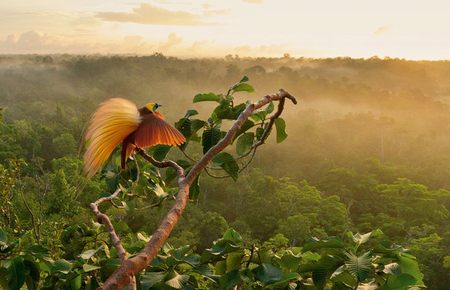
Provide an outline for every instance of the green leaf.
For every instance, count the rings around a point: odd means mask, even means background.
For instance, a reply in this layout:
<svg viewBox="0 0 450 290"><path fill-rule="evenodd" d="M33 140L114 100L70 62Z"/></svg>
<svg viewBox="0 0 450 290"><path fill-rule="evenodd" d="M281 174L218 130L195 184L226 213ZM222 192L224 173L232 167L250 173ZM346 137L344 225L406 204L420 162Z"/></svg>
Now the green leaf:
<svg viewBox="0 0 450 290"><path fill-rule="evenodd" d="M203 153L205 154L208 150L219 142L221 138L221 133L219 129L217 128L211 128L203 131L202 138Z"/></svg>
<svg viewBox="0 0 450 290"><path fill-rule="evenodd" d="M319 264L317 268L312 271L312 277L314 284L314 285L317 290L322 289L324 289L329 274L328 271L329 269Z"/></svg>
<svg viewBox="0 0 450 290"><path fill-rule="evenodd" d="M31 290L38 289L39 285L40 277L40 273L38 265L37 265L33 262L28 260L24 260L24 265L26 269L26 284L28 289Z"/></svg>
<svg viewBox="0 0 450 290"><path fill-rule="evenodd" d="M265 120L266 116L267 116L267 112L263 110L262 111L258 111L253 113L250 117L254 122L257 122Z"/></svg>
<svg viewBox="0 0 450 290"><path fill-rule="evenodd" d="M191 123L192 121L188 118L183 118L176 122L175 124L175 128L179 130L186 138L189 138L191 135Z"/></svg>
<svg viewBox="0 0 450 290"><path fill-rule="evenodd" d="M192 200L197 200L200 193L200 189L199 182L200 175L198 175L194 181L192 183L189 190L189 198Z"/></svg>
<svg viewBox="0 0 450 290"><path fill-rule="evenodd" d="M353 288L357 285L358 282L354 276L347 271L343 265L334 271L330 278L330 280L334 282L335 283L342 283Z"/></svg>
<svg viewBox="0 0 450 290"><path fill-rule="evenodd" d="M159 144L154 146L153 147L153 156L157 161L161 161L164 160L172 147L168 145Z"/></svg>
<svg viewBox="0 0 450 290"><path fill-rule="evenodd" d="M48 255L48 249L40 245L39 245L35 244L37 245L32 245L27 249L30 254L37 256L44 256Z"/></svg>
<svg viewBox="0 0 450 290"><path fill-rule="evenodd" d="M244 133L255 125L255 123L254 122L250 120L246 120L239 130L238 131L234 137L234 139L233 141L239 137L240 135Z"/></svg>
<svg viewBox="0 0 450 290"><path fill-rule="evenodd" d="M253 144L254 137L254 133L252 132L248 132L250 133L245 133L240 136L237 140L236 149L238 155L242 155L248 152L251 148Z"/></svg>
<svg viewBox="0 0 450 290"><path fill-rule="evenodd" d="M0 245L2 245L2 243L4 244L8 244L6 243L8 242L7 235L6 231L0 228Z"/></svg>
<svg viewBox="0 0 450 290"><path fill-rule="evenodd" d="M224 260L220 261L218 261L215 265L214 269L216 274L218 275L222 275L226 273L226 261Z"/></svg>
<svg viewBox="0 0 450 290"><path fill-rule="evenodd" d="M239 82L239 83L243 83L249 81L249 78L248 77L244 75L243 77Z"/></svg>
<svg viewBox="0 0 450 290"><path fill-rule="evenodd" d="M85 272L89 272L95 270L100 269L102 268L94 265L87 264L83 264L83 271Z"/></svg>
<svg viewBox="0 0 450 290"><path fill-rule="evenodd" d="M231 88L235 92L245 91L246 92L254 92L254 88L249 84L245 83L239 83Z"/></svg>
<svg viewBox="0 0 450 290"><path fill-rule="evenodd" d="M138 231L137 236L138 239L143 241L147 243L150 239L150 237L144 232L139 232Z"/></svg>
<svg viewBox="0 0 450 290"><path fill-rule="evenodd" d="M193 109L190 109L189 111L188 109L185 115L185 118L188 118L192 116L198 115L198 111Z"/></svg>
<svg viewBox="0 0 450 290"><path fill-rule="evenodd" d="M268 283L272 283L280 281L283 277L283 271L280 269L270 264L264 263L263 264L256 268L255 270L255 274L258 279L268 284Z"/></svg>
<svg viewBox="0 0 450 290"><path fill-rule="evenodd" d="M416 279L416 285L421 286L425 286L423 282L423 278L424 276L422 272L420 271L418 262L414 256L406 253L399 253L398 260L397 264L398 263L400 267L402 273L408 274Z"/></svg>
<svg viewBox="0 0 450 290"><path fill-rule="evenodd" d="M293 251L287 250L285 254L281 257L280 266L290 271L297 271L297 270L302 259L301 255L296 255L291 252Z"/></svg>
<svg viewBox="0 0 450 290"><path fill-rule="evenodd" d="M261 140L262 136L263 136L264 130L264 129L260 127L256 129L256 137L258 141Z"/></svg>
<svg viewBox="0 0 450 290"><path fill-rule="evenodd" d="M346 266L348 270L358 281L359 282L363 282L368 276L372 269L371 261L370 252L367 252L360 256L357 256L352 253L345 253L348 258L348 259L345 263Z"/></svg>
<svg viewBox="0 0 450 290"><path fill-rule="evenodd" d="M70 289L73 290L77 290L81 289L82 279L82 275L80 274L73 278L70 282L70 287L71 285Z"/></svg>
<svg viewBox="0 0 450 290"><path fill-rule="evenodd" d="M233 289L241 280L238 269L233 271L229 272L222 276L219 281L220 285L222 286L221 289Z"/></svg>
<svg viewBox="0 0 450 290"><path fill-rule="evenodd" d="M18 256L11 260L8 269L8 283L9 289L14 290L20 290L23 285L25 282L25 268L22 257Z"/></svg>
<svg viewBox="0 0 450 290"><path fill-rule="evenodd" d="M378 289L381 290L401 290L408 289L410 285L411 286L417 285L416 284L416 279L410 275L405 273L403 273L399 275L389 275L387 279L385 284L384 284Z"/></svg>
<svg viewBox="0 0 450 290"><path fill-rule="evenodd" d="M142 290L146 290L149 289L154 286L154 285L159 283L162 282L167 274L166 272L147 272L143 274L142 273L140 282L141 284Z"/></svg>
<svg viewBox="0 0 450 290"><path fill-rule="evenodd" d="M226 260L226 271L229 272L233 271L234 270L239 270L241 262L241 260L244 254L243 251L239 251L237 252L231 253L227 255Z"/></svg>
<svg viewBox="0 0 450 290"><path fill-rule="evenodd" d="M191 121L191 133L195 133L202 128L207 125L207 122L204 121L199 119L194 119L192 120Z"/></svg>
<svg viewBox="0 0 450 290"><path fill-rule="evenodd" d="M87 260L91 258L98 250L97 248L97 250L93 249L85 251L81 254L80 255L81 258L85 260Z"/></svg>
<svg viewBox="0 0 450 290"><path fill-rule="evenodd" d="M224 234L222 238L220 239L227 241L229 241L235 244L242 244L243 242L242 236L235 230L233 228L229 228Z"/></svg>
<svg viewBox="0 0 450 290"><path fill-rule="evenodd" d="M273 102L270 102L268 106L267 106L265 110L266 114L269 114L273 112L274 108L274 106Z"/></svg>
<svg viewBox="0 0 450 290"><path fill-rule="evenodd" d="M65 259L61 259L52 264L52 272L60 272L64 274L68 274L70 271L72 267L72 264L66 260Z"/></svg>
<svg viewBox="0 0 450 290"><path fill-rule="evenodd" d="M207 101L212 101L219 102L221 98L221 96L219 95L217 95L211 92L212 93L208 93L198 94L194 96L193 103L195 103Z"/></svg>
<svg viewBox="0 0 450 290"><path fill-rule="evenodd" d="M226 99L222 100L218 106L214 109L213 114L214 115L219 119L234 119L234 116L231 104L232 103L228 100L224 100Z"/></svg>
<svg viewBox="0 0 450 290"><path fill-rule="evenodd" d="M277 143L280 143L286 139L288 135L287 135L285 131L285 127L286 127L284 119L280 118L276 118L278 119L275 119L275 125L277 133L277 139L276 137Z"/></svg>
<svg viewBox="0 0 450 290"><path fill-rule="evenodd" d="M316 238L312 238L305 242L303 246L303 251L307 252L307 251L319 249L324 248L343 248L346 246L345 245L341 240L334 238L322 239L320 240Z"/></svg>
<svg viewBox="0 0 450 290"><path fill-rule="evenodd" d="M239 171L239 167L236 161L233 157L233 156L228 153L224 152L222 152L218 154L212 159L212 162L221 167L226 172L235 180L237 180Z"/></svg>

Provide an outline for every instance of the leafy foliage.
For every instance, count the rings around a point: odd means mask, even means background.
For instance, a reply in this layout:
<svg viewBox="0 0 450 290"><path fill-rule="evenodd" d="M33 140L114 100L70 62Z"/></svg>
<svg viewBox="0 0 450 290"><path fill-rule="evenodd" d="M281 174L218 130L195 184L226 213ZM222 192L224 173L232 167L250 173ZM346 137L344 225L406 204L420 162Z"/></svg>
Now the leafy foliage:
<svg viewBox="0 0 450 290"><path fill-rule="evenodd" d="M193 162L220 140L232 121L252 97L248 76L235 83L244 74L248 75L261 95L281 86L300 97L303 104L295 111L283 115L289 136L282 144L274 144L284 136L281 121L276 121L274 130L259 154L252 159L251 147L262 140L268 121L277 104L271 104L254 113L234 138L234 147L226 151L237 162L239 173L233 164L226 172L219 162L208 167L208 173L222 177L239 176L235 183L225 179L212 179L204 172L190 189L191 200L186 213L169 241L176 249L191 244L189 255L201 256L230 225L241 233L244 253L237 251L227 260L217 266L224 274L215 274L215 263L187 274L182 263L171 272L150 268L141 276L165 274L159 281L173 280L173 286L215 289L253 280L255 288L270 287L279 289L272 277L285 273L296 273L296 278L287 277L290 288L298 287L290 282L300 278L304 288L318 287L341 289L356 283L357 277L345 267L350 260L344 253L353 253L357 258L370 251L371 269L363 285L380 270L388 274L383 289L402 289L423 282L430 289L444 289L450 282L448 262L450 240L448 221L450 207L449 178L449 109L447 104L449 68L445 62L413 62L395 59L254 59L230 57L225 60L182 60L156 55L141 57L4 56L0 58L0 174L1 234L0 277L6 277L18 285L22 278L11 274L10 269L25 269L25 278L22 287L52 289L58 288L95 289L120 263L103 227L93 222L88 204L99 197L108 195L121 185L125 192L102 209L109 214L128 251L135 253L153 231L175 197L175 175L173 170L159 170L137 158L127 164L128 170L120 173L117 153L113 156L103 172L92 180L86 180L81 173L80 148L82 132L91 112L109 95L122 95L140 104L149 103L148 96L156 96L164 114L188 139L179 149L157 146L148 152L158 159L174 159L188 171ZM245 257L239 271L234 261L251 254L254 244L257 249L270 248L282 261L278 264L268 260L252 261L247 271ZM218 133L209 145L203 146L203 133L214 128ZM300 272L297 266L307 261L318 266L309 272ZM380 262L374 255L380 253L385 257L398 250L402 254ZM376 241L387 239L375 228L380 228L390 239L382 248ZM418 260L413 259L395 244L404 245ZM46 250L45 263L38 256L39 246ZM250 160L257 170L243 170ZM226 92L218 93L226 83L233 83ZM350 231L370 234L344 235ZM6 278L0 288L9 288ZM208 92L201 97L196 97L198 91ZM322 251L336 258L322 257Z"/></svg>

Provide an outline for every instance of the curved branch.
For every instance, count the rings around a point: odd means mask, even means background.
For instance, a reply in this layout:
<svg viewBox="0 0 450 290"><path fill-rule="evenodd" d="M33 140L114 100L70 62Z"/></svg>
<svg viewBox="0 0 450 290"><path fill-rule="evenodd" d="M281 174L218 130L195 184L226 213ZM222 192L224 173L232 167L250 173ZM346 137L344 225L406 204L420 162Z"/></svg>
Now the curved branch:
<svg viewBox="0 0 450 290"><path fill-rule="evenodd" d="M188 174L185 177L183 168L173 161L157 161L152 157L148 155L141 149L136 150L141 156L154 165L161 168L166 167L171 167L175 169L178 175L178 184L179 190L174 204L162 221L158 228L153 234L143 250L133 257L122 262L119 268L107 279L102 288L105 289L121 289L130 283L135 274L140 272L146 268L157 254L167 239L180 218L186 206L189 196L189 187L195 179L206 167L213 157L223 150L232 143L234 137L243 124L254 111L266 105L272 101L280 101L276 115L280 115L283 111L285 98L289 98L295 105L297 103L296 99L287 92L281 89L278 93L265 96L258 101L248 105L235 122L224 137L214 146L207 151L200 160L196 162Z"/></svg>
<svg viewBox="0 0 450 290"><path fill-rule="evenodd" d="M107 197L103 197L94 202L90 204L90 207L100 223L104 224L108 232L111 241L113 245L116 249L119 257L122 263L126 261L128 254L124 248L119 237L115 231L110 219L107 215L102 213L98 208L101 203L109 201L117 197L121 190L119 187L113 194Z"/></svg>

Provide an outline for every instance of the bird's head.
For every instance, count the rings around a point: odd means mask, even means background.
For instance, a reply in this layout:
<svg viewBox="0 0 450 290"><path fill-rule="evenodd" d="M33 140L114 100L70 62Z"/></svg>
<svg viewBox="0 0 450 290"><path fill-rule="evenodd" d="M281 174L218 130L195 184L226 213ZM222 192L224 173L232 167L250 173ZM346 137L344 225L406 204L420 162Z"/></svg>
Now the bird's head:
<svg viewBox="0 0 450 290"><path fill-rule="evenodd" d="M147 103L145 107L151 112L155 112L160 106L161 108L161 105L157 103Z"/></svg>

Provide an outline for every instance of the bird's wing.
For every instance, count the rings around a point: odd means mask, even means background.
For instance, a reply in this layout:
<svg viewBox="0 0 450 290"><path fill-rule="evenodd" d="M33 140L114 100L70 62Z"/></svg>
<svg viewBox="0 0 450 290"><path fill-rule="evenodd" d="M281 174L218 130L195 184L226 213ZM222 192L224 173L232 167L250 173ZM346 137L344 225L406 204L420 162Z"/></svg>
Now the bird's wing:
<svg viewBox="0 0 450 290"><path fill-rule="evenodd" d="M130 101L119 98L113 98L102 103L92 116L85 136L87 143L87 150L84 155L84 172L88 178L92 177L102 166L108 159L114 150L126 137L137 129L141 121L141 117L135 104Z"/></svg>
<svg viewBox="0 0 450 290"><path fill-rule="evenodd" d="M145 115L138 129L136 130L134 144L138 147L142 148L152 146L158 144L163 144L167 145L176 146L183 144L186 140L184 136L180 132L165 121L164 120L162 115L156 112L149 114Z"/></svg>

